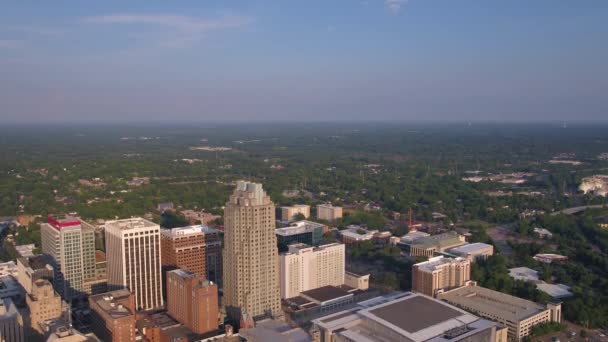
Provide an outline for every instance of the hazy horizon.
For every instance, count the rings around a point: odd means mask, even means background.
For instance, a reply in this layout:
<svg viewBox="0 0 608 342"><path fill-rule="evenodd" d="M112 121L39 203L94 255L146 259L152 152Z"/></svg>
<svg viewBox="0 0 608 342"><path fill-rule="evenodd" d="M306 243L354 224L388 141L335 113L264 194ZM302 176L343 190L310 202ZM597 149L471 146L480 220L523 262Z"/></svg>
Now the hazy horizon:
<svg viewBox="0 0 608 342"><path fill-rule="evenodd" d="M61 0L41 3L13 2L4 4L0 17L0 120L5 124L52 123L151 123L334 122L554 122L581 123L608 122L608 25L608 1L525 0L497 1L461 0L350 0L294 2L262 1L183 1L179 3L163 1L111 1L83 3Z"/></svg>

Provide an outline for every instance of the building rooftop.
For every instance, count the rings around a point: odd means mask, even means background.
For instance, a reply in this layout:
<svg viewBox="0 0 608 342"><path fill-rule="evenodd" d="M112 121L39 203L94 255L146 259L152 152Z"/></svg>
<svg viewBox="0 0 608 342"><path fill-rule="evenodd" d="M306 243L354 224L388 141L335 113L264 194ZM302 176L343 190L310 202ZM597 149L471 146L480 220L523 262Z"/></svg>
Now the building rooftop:
<svg viewBox="0 0 608 342"><path fill-rule="evenodd" d="M400 238L400 242L406 244L410 244L416 240L423 237L427 237L431 235L430 234L423 232L415 230L409 232Z"/></svg>
<svg viewBox="0 0 608 342"><path fill-rule="evenodd" d="M341 298L345 297L352 296L352 294L345 290L334 286L328 285L330 286L325 286L307 291L301 292L300 296L310 299L319 303L321 303Z"/></svg>
<svg viewBox="0 0 608 342"><path fill-rule="evenodd" d="M516 267L518 268L513 268L509 269L509 276L517 280L520 280L528 282L538 282L539 280L538 272L532 269L525 267Z"/></svg>
<svg viewBox="0 0 608 342"><path fill-rule="evenodd" d="M409 341L451 341L445 336L457 336L461 337L473 335L483 330L492 328L496 323L481 319L463 310L438 300L423 295L407 293L398 293L383 296L359 303L358 307L313 320L314 324L350 341L361 342L382 341L386 342Z"/></svg>
<svg viewBox="0 0 608 342"><path fill-rule="evenodd" d="M275 230L275 234L283 236L289 236L311 232L324 226L323 224L318 223L306 220L303 220L292 223L292 225L287 227L278 228Z"/></svg>
<svg viewBox="0 0 608 342"><path fill-rule="evenodd" d="M426 249L435 247L442 248L453 246L466 244L461 239L459 234L453 231L445 233L423 237L415 240L411 245L417 248Z"/></svg>
<svg viewBox="0 0 608 342"><path fill-rule="evenodd" d="M201 225L197 225L168 229L161 229L161 234L166 237L173 238L194 235L205 234L220 233L217 229L212 228L205 225L199 224Z"/></svg>
<svg viewBox="0 0 608 342"><path fill-rule="evenodd" d="M334 206L330 203L325 203L327 204L318 204L317 207L330 208L335 208L340 209L343 207Z"/></svg>
<svg viewBox="0 0 608 342"><path fill-rule="evenodd" d="M461 246L450 249L449 252L452 253L464 255L488 249L489 248L493 248L493 246L485 243L469 243L471 244L466 244Z"/></svg>
<svg viewBox="0 0 608 342"><path fill-rule="evenodd" d="M340 231L340 234L349 238L357 240L369 240L379 231L375 230L371 230L371 231L359 226L350 225L344 230Z"/></svg>
<svg viewBox="0 0 608 342"><path fill-rule="evenodd" d="M305 204L294 204L296 205L288 206L283 206L280 208L310 208L310 206Z"/></svg>
<svg viewBox="0 0 608 342"><path fill-rule="evenodd" d="M496 291L473 285L455 289L441 294L439 298L444 299L453 304L469 308L473 310L491 314L494 316L503 317L512 322L518 322L546 310L546 307L531 301Z"/></svg>
<svg viewBox="0 0 608 342"><path fill-rule="evenodd" d="M130 316L134 314L125 304L129 305L128 304L131 293L126 289L123 289L114 291L96 295L90 296L90 300L94 303L111 317L115 319L126 317Z"/></svg>
<svg viewBox="0 0 608 342"><path fill-rule="evenodd" d="M34 253L33 252L36 247L35 248L35 244L26 244L28 245L23 245L15 246L15 249L18 254L23 257L30 257L34 256Z"/></svg>
<svg viewBox="0 0 608 342"><path fill-rule="evenodd" d="M143 218L131 218L127 219L118 220L110 221L105 222L106 228L116 228L120 230L126 230L142 228L148 228L159 227L159 225Z"/></svg>
<svg viewBox="0 0 608 342"><path fill-rule="evenodd" d="M15 262L16 261L7 261L9 262L0 263L0 277L9 275L16 276L18 271L17 270L17 266Z"/></svg>
<svg viewBox="0 0 608 342"><path fill-rule="evenodd" d="M557 298L557 299L570 297L574 294L568 290L571 288L566 285L562 284L553 284L541 283L536 286L538 290L543 292L547 294L553 298Z"/></svg>
<svg viewBox="0 0 608 342"><path fill-rule="evenodd" d="M448 258L440 256L429 258L428 261L418 263L413 266L419 267L417 268L426 272L432 272L441 270L443 265L450 264L471 263L466 259L460 257L454 258Z"/></svg>
<svg viewBox="0 0 608 342"><path fill-rule="evenodd" d="M0 298L0 317L8 317L19 314L18 310L11 298Z"/></svg>
<svg viewBox="0 0 608 342"><path fill-rule="evenodd" d="M254 328L239 331L239 333L246 341L255 342L265 342L269 341L278 342L311 342L312 340L310 336L301 328L297 327L292 327L286 323L278 320L270 319L266 319L257 322Z"/></svg>
<svg viewBox="0 0 608 342"><path fill-rule="evenodd" d="M285 255L294 254L299 254L302 252L307 252L307 250L314 252L322 251L328 249L340 246L344 246L343 244L339 243L332 243L319 246L311 246L307 244L303 243L293 243L288 246L288 252L284 253L281 254Z"/></svg>

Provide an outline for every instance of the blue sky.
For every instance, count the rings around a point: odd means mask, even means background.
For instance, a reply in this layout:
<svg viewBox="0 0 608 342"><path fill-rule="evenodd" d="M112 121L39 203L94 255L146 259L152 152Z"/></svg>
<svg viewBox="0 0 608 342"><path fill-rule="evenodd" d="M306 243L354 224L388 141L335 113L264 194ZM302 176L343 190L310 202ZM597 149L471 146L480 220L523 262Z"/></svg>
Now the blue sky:
<svg viewBox="0 0 608 342"><path fill-rule="evenodd" d="M608 0L419 0L199 1L41 1L19 0L0 3L0 118L5 122L64 121L264 121L485 120L535 120L606 120L608 116Z"/></svg>

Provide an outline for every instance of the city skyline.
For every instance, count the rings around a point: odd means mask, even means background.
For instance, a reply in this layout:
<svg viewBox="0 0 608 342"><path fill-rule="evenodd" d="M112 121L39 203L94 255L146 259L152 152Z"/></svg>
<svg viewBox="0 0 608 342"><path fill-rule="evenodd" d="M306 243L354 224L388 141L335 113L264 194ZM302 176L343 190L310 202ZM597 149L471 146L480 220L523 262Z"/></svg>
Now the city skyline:
<svg viewBox="0 0 608 342"><path fill-rule="evenodd" d="M418 120L530 121L559 120L605 121L608 103L602 91L608 84L608 74L604 62L608 57L606 20L608 16L608 3L598 0L579 2L543 0L534 2L518 0L508 2L428 0L380 0L291 3L263 1L218 1L169 3L157 1L107 2L83 5L70 1L31 4L26 2L5 4L0 18L0 98L4 106L0 116L6 123L164 121L188 122L227 121L385 121Z"/></svg>

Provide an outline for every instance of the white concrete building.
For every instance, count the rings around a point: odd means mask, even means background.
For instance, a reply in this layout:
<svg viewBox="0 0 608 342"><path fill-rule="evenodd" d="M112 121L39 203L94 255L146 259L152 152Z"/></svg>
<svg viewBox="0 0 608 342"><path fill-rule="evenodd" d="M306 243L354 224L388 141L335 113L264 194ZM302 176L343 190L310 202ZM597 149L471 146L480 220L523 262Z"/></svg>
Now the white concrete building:
<svg viewBox="0 0 608 342"><path fill-rule="evenodd" d="M338 286L344 284L345 278L345 245L337 243L330 244L314 247L304 244L294 244L289 246L289 251L280 255L280 288L281 298L291 298L299 295L301 292L322 287L327 285Z"/></svg>
<svg viewBox="0 0 608 342"><path fill-rule="evenodd" d="M163 307L162 288L160 234L160 226L142 218L127 219L106 222L105 230L108 286L109 290L115 290L126 288L133 292L135 296L135 310L148 310Z"/></svg>

